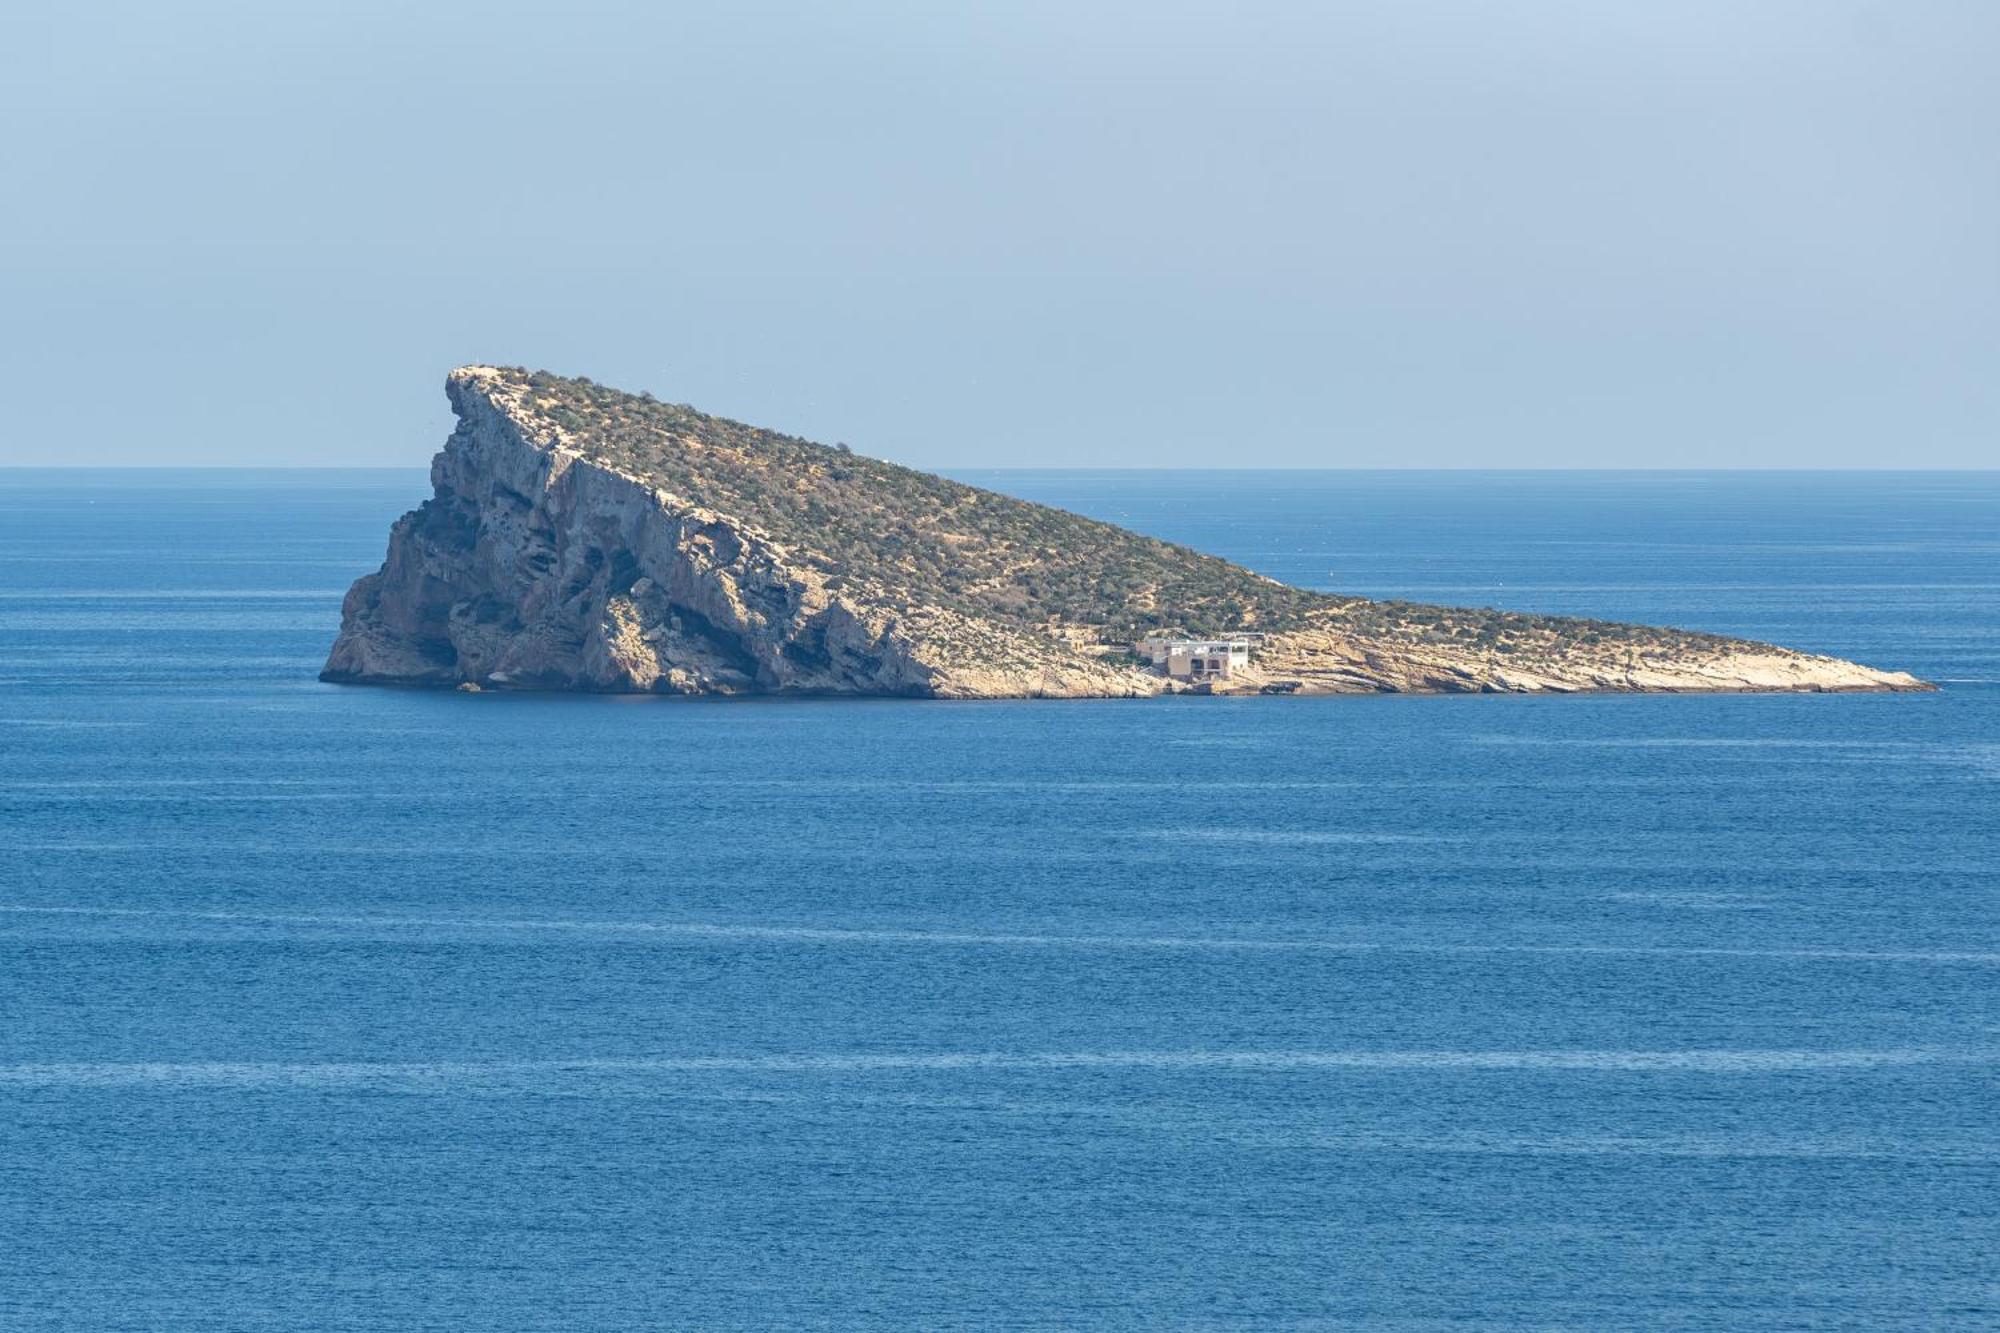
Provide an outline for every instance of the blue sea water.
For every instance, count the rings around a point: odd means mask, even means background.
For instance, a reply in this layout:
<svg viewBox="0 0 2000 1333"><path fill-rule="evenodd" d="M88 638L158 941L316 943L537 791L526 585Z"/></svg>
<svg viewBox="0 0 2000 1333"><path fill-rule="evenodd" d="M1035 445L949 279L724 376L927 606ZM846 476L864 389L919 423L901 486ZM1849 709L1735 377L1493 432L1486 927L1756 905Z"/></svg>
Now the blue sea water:
<svg viewBox="0 0 2000 1333"><path fill-rule="evenodd" d="M985 473L966 478L1220 552L1286 580L1389 596L1656 621L1772 639L1922 673L1944 689L1910 696L1232 699L1039 703L692 701L392 692L317 683L346 583L380 562L388 522L425 492L417 472L0 472L0 1330L1236 1329L1939 1329L2000 1327L2000 475Z"/></svg>

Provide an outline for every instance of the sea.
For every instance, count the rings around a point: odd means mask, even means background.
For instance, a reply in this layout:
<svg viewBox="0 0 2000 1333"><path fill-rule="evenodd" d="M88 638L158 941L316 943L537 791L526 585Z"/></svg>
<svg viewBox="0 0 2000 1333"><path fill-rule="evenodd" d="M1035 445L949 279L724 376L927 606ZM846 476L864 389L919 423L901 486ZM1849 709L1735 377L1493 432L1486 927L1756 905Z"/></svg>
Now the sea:
<svg viewBox="0 0 2000 1333"><path fill-rule="evenodd" d="M1906 695L1234 698L1040 702L697 700L423 692L319 684L346 585L381 562L389 522L428 493L419 470L0 472L0 1330L28 1331L870 1329L1988 1329L2000 1316L2000 473L963 472L964 479L1220 553L1283 580L1386 597L1656 622L1776 641L1921 674L1940 690Z"/></svg>

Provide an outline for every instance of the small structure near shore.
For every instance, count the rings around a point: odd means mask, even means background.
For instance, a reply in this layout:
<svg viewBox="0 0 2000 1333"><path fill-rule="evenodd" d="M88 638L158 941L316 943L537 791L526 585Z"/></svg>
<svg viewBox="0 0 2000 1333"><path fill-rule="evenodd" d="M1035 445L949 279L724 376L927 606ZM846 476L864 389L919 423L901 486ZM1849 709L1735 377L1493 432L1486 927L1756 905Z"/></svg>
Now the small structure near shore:
<svg viewBox="0 0 2000 1333"><path fill-rule="evenodd" d="M1227 681L1237 672L1248 665L1253 647L1261 639L1261 635L1239 635L1226 638L1204 639L1156 637L1143 640L1138 645L1139 652L1148 658L1155 668L1172 679L1197 683Z"/></svg>

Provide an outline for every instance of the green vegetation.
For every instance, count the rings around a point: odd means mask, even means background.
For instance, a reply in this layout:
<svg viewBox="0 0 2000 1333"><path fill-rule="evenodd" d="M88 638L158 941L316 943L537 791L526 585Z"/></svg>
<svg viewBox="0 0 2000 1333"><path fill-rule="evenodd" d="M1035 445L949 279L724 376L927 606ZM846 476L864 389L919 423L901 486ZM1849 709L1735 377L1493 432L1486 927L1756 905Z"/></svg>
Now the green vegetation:
<svg viewBox="0 0 2000 1333"><path fill-rule="evenodd" d="M530 409L568 432L577 447L666 491L756 526L826 575L868 577L912 604L937 605L975 616L1028 625L1093 627L1106 642L1127 641L1152 631L1275 632L1312 625L1372 638L1514 654L1529 662L1587 645L1601 652L1607 637L1637 656L1723 644L1713 636L1560 618L1362 600L1283 586L1224 560L1084 517L990 492L829 446L707 415L692 408L541 372L506 371Z"/></svg>
<svg viewBox="0 0 2000 1333"><path fill-rule="evenodd" d="M1576 650L1643 661L1650 658L1677 658L1741 646L1740 641L1700 632L1587 619L1387 601L1340 600L1336 611L1316 623L1361 637L1406 644L1494 653L1526 665L1553 664Z"/></svg>

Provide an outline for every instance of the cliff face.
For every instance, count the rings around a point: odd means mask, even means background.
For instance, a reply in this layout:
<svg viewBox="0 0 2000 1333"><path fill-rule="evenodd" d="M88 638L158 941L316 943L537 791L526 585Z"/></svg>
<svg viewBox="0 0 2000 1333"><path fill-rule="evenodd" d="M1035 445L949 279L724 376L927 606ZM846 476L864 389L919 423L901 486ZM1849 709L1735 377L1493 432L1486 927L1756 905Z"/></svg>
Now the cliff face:
<svg viewBox="0 0 2000 1333"><path fill-rule="evenodd" d="M1255 630L1270 636L1242 687L1288 678L1309 691L1454 690L1923 689L1913 677L1709 636L1543 618L1374 603L1286 588L1224 562L1081 518L591 385L487 367L465 367L447 382L459 425L432 467L433 497L393 526L385 566L351 588L323 680L393 684L700 694L825 693L943 697L1132 696L1162 692L1169 684L1106 643L1154 626L1207 634Z"/></svg>
<svg viewBox="0 0 2000 1333"><path fill-rule="evenodd" d="M357 581L344 600L342 628L321 678L334 681L688 694L794 692L957 697L1142 695L1157 687L1139 673L1080 656L1049 638L932 607L894 605L862 576L833 581L755 527L692 502L573 447L563 430L527 407L517 383L487 367L454 371L447 388L460 425L432 465L433 498L395 523L384 568Z"/></svg>

